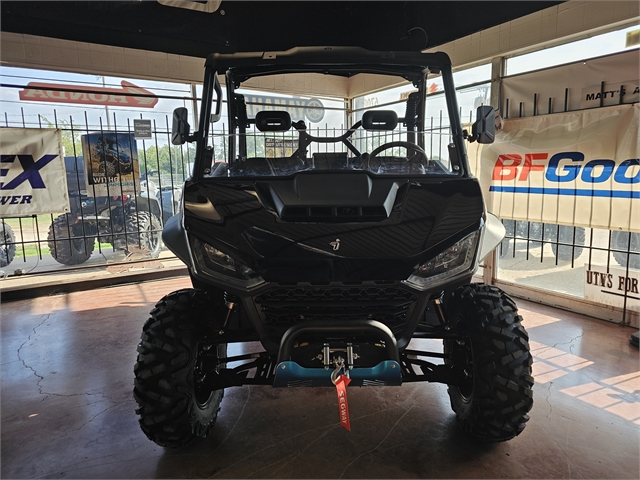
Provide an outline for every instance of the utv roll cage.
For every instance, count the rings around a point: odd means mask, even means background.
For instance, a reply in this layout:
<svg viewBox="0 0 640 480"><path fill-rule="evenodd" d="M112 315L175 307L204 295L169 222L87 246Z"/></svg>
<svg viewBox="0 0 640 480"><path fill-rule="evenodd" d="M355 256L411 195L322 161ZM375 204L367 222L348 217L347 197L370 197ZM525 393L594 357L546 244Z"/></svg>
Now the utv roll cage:
<svg viewBox="0 0 640 480"><path fill-rule="evenodd" d="M246 128L260 120L247 118L242 96L235 93L236 89L249 79L267 75L291 73L315 73L350 77L360 74L377 74L401 77L411 82L418 91L408 96L406 115L396 120L406 126L409 140L417 138L417 146L424 148L423 137L414 133L425 131L425 117L426 79L429 73L441 74L445 91L455 91L450 60L446 54L441 52L428 54L408 52L373 52L357 47L300 47L279 53L259 52L228 54L211 54L206 61L202 108L198 129L193 135L189 134L186 109L174 114L174 129L172 138L173 144L181 144L187 141L196 141L197 149L192 180L197 181L211 173L212 158L207 146L210 124L221 119L222 91L217 75L225 75L230 140L237 130L241 135L237 153L234 141L228 141L229 161L235 161L236 154L243 155L246 151L243 142ZM469 136L461 129L458 106L455 95L446 95L447 109L450 117L451 139L449 151L452 160L456 161L455 176L469 176L469 170L463 140ZM288 130L291 126L297 130L299 137L299 146L294 155L303 153L307 145L312 141L322 143L341 142L356 155L361 154L347 139L362 124L358 122L350 127L345 134L335 137L313 137L306 132L306 126L298 122L288 125L285 119L279 119L282 123L279 131ZM487 119L486 125L475 127L482 130L492 122ZM488 111L479 117L485 117ZM475 140L473 135L468 140Z"/></svg>

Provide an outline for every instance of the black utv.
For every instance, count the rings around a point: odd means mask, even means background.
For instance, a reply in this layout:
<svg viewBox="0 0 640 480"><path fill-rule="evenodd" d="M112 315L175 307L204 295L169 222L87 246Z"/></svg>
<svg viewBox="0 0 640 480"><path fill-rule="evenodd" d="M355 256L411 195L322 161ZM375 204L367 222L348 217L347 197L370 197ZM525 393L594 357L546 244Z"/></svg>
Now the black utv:
<svg viewBox="0 0 640 480"><path fill-rule="evenodd" d="M502 242L504 228L498 219L486 212L479 183L469 172L464 141L493 142L495 116L492 107L478 106L478 118L469 134L461 126L450 61L445 53L373 52L351 47L304 47L287 51L210 55L206 62L198 131L191 133L184 107L175 110L172 143L197 142L193 175L184 185L181 213L169 219L163 231L163 241L188 267L194 288L175 291L158 302L144 326L135 367L135 396L143 432L161 446L179 447L206 436L215 422L225 388L244 385L299 386L332 386L337 374L349 376L351 386L399 386L406 382L428 381L448 384L451 404L463 428L482 441L508 441L523 431L532 405L532 361L527 336L514 302L497 287L470 283L480 261ZM314 83L318 77L355 88L364 84L405 85L409 91L400 104L347 114L342 124L319 128L291 116L292 101L271 102L252 116L240 88L284 85L288 93ZM447 127L432 128L427 110L433 97L427 94L427 82L440 81L439 97L446 105ZM259 342L263 352L227 356L229 342ZM442 351L422 351L420 339L443 339ZM215 122L227 123L214 130Z"/></svg>

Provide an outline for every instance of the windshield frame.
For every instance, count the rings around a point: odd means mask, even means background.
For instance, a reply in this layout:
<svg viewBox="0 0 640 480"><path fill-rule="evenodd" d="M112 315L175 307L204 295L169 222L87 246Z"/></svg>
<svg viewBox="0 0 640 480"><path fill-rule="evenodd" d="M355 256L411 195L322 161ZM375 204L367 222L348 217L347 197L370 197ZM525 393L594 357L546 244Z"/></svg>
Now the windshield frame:
<svg viewBox="0 0 640 480"><path fill-rule="evenodd" d="M340 75L349 77L363 73L385 74L411 81L418 90L420 98L415 133L425 132L426 80L429 73L441 73L444 85L447 108L450 120L452 155L451 161L455 163L454 171L446 173L447 177L469 176L469 169L459 115L450 61L447 55L440 52L436 54L424 54L416 52L369 52L363 49L350 47L325 47L340 50L337 55L316 47L303 47L271 55L264 52L239 54L214 54L209 56L205 65L205 77L199 131L195 133L197 148L194 170L194 181L208 177L213 166L211 148L208 144L212 127L210 120L215 91L218 95L218 101L222 102L220 85L216 75L224 73L227 98L227 109L229 130L227 163L231 164L237 157L234 136L247 130L236 122L234 95L244 81L258 76L308 72ZM424 135L418 135L417 145L424 149ZM358 59L369 63L354 64ZM381 63L372 63L373 58ZM342 141L339 136L333 141ZM261 176L248 178L266 178Z"/></svg>

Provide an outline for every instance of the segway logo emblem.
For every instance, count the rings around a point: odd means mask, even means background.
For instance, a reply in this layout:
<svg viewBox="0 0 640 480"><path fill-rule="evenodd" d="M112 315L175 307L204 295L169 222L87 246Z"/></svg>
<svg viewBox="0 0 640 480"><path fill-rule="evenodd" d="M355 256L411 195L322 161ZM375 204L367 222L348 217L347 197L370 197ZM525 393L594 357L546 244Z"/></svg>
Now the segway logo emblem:
<svg viewBox="0 0 640 480"><path fill-rule="evenodd" d="M340 245L340 239L337 238L335 241L331 242L330 241L330 246L332 247L334 251L337 251L339 249Z"/></svg>

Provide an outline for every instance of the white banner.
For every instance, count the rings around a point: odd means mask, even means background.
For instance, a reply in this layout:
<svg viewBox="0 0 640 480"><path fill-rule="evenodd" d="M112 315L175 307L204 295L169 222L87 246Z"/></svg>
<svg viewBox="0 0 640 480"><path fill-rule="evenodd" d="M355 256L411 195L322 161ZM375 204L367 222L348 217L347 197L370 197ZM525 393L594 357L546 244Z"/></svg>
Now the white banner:
<svg viewBox="0 0 640 480"><path fill-rule="evenodd" d="M627 272L625 267L599 265L593 264L590 266L585 263L584 295L585 299L594 301L623 308L626 302L626 309L631 310L640 311L640 270L631 269Z"/></svg>
<svg viewBox="0 0 640 480"><path fill-rule="evenodd" d="M602 108L582 111L505 120L494 144L481 146L470 143L468 153L472 171L480 179L489 211L501 218L636 232L640 232L640 154L638 142L640 119L640 106L636 104Z"/></svg>
<svg viewBox="0 0 640 480"><path fill-rule="evenodd" d="M576 110L580 109L638 102L640 98L639 78L640 66L640 57L638 48L614 54L573 63L503 78L501 84L501 117L513 118L533 115L535 110L538 115Z"/></svg>
<svg viewBox="0 0 640 480"><path fill-rule="evenodd" d="M21 216L38 214L70 212L64 160L62 154L61 135L58 129L0 128L0 217Z"/></svg>

